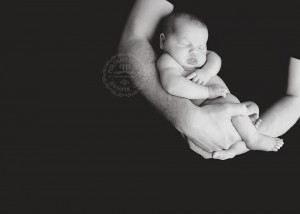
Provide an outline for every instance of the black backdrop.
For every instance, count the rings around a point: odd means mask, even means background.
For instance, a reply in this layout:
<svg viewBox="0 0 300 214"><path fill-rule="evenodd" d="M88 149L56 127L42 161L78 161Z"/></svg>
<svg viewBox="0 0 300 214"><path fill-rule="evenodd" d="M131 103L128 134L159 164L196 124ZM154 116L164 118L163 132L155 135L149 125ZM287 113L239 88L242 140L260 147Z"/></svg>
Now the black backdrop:
<svg viewBox="0 0 300 214"><path fill-rule="evenodd" d="M1 132L0 154L1 177L6 181L0 184L1 188L2 213L56 213L60 211L88 213L189 213L260 212L264 213L276 210L282 212L296 210L298 205L300 149L299 144L299 122L284 136L285 144L279 153L251 152L227 161L205 160L189 149L176 130L165 120L139 94L128 99L115 96L107 90L102 80L102 67L116 52L118 41L133 1L80 3L75 1L29 1L4 7L3 44L5 55L3 59L1 73ZM286 60L282 60L268 47L262 48L251 41L259 38L259 31L251 31L252 12L256 11L256 19L262 12L271 13L274 5L239 4L243 9L223 3L211 2L204 5L217 12L209 14L204 6L191 7L202 12L210 30L209 48L219 53L224 60L221 75L233 93L244 100L254 100L264 109L283 93L285 74L279 73L286 70ZM261 55L255 56L255 48L273 55L273 61L282 64L266 64ZM240 41L242 37L251 42ZM262 74L264 70L269 74Z"/></svg>

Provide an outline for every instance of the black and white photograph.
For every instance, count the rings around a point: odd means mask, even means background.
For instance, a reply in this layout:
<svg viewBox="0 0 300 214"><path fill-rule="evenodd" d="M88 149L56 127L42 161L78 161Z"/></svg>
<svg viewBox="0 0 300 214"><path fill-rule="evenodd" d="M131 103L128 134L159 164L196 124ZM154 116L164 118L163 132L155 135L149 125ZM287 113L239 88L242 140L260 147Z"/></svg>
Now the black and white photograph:
<svg viewBox="0 0 300 214"><path fill-rule="evenodd" d="M0 213L46 213L80 213L84 214L129 213L295 213L299 213L300 175L300 12L297 2L282 1L148 0L106 1L31 0L16 2L9 2L2 6L2 42L3 56L0 82L2 103L1 110L0 176L1 181Z"/></svg>

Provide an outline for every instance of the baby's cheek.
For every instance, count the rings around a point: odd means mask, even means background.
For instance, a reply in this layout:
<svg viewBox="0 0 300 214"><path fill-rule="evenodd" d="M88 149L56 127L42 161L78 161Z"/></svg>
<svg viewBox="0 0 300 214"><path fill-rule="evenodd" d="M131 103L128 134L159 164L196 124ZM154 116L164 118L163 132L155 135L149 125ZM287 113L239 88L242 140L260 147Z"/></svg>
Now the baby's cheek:
<svg viewBox="0 0 300 214"><path fill-rule="evenodd" d="M187 52L181 49L177 50L176 50L174 54L176 55L176 58L182 62L185 62L188 57L187 58L188 54L186 53Z"/></svg>

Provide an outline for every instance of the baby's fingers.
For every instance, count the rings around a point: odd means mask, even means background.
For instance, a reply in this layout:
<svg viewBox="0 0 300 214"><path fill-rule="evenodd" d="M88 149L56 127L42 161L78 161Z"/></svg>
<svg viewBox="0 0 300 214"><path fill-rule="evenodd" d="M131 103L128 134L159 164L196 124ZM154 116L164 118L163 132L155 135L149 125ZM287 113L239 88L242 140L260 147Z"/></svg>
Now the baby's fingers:
<svg viewBox="0 0 300 214"><path fill-rule="evenodd" d="M197 76L196 72L195 72L191 74L186 77L188 79L192 79Z"/></svg>
<svg viewBox="0 0 300 214"><path fill-rule="evenodd" d="M203 85L204 85L204 80L203 82L200 78L197 82L198 84Z"/></svg>
<svg viewBox="0 0 300 214"><path fill-rule="evenodd" d="M191 80L195 83L196 83L200 80L199 79L197 76L195 77Z"/></svg>

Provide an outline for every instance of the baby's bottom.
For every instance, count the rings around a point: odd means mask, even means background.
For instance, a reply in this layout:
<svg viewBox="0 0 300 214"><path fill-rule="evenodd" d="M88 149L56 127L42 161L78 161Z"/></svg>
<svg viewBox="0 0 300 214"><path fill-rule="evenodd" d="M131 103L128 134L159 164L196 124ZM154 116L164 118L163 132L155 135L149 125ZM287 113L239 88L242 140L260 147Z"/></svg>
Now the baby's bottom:
<svg viewBox="0 0 300 214"><path fill-rule="evenodd" d="M213 157L217 159L225 159L232 158L236 155L246 152L249 149L253 150L274 151L278 151L283 144L281 139L271 137L260 134L252 123L255 120L254 125L258 126L259 122L258 118L259 112L258 106L254 103L249 101L244 103L247 107L250 118L246 116L237 116L232 118L232 122L235 127L243 140L231 146L229 149L214 153ZM231 94L227 94L225 98L218 98L211 100L193 100L194 103L201 106L206 105L218 104L227 103L240 103L236 97ZM218 77L211 80L207 85L220 84L225 85L223 81Z"/></svg>

